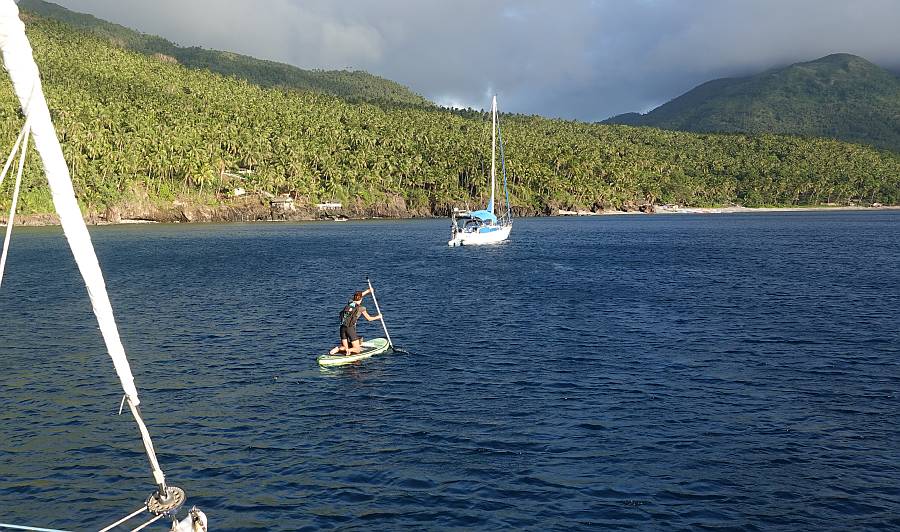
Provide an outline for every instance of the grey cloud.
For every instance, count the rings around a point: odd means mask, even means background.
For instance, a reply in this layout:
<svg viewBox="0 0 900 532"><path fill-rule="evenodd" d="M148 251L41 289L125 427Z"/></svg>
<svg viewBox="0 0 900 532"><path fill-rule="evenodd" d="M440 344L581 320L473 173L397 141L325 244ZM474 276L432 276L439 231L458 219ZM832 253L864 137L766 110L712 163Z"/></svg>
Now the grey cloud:
<svg viewBox="0 0 900 532"><path fill-rule="evenodd" d="M505 111L596 121L621 112L647 110L709 79L750 73L797 61L810 60L835 52L855 53L891 69L900 66L896 51L900 46L900 2L893 0L549 0L341 0L233 0L226 2L215 0L57 0L61 5L187 45L228 50L308 68L361 69L401 82L434 101L479 108L487 106L489 93L498 92Z"/></svg>

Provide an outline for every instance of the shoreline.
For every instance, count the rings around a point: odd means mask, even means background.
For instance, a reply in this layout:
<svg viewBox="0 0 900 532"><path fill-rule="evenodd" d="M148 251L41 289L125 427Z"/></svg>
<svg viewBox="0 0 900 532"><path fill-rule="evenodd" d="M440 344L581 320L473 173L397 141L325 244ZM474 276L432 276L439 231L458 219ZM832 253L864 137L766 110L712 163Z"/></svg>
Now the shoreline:
<svg viewBox="0 0 900 532"><path fill-rule="evenodd" d="M858 211L863 212L900 210L900 205L887 205L876 207L852 206L768 207L745 207L741 206L711 207L654 206L653 212L609 210L599 211L569 211L560 208L556 214L523 215L519 217L589 217L676 214L734 214L796 212L836 212ZM99 219L95 216L86 216L85 221L88 226L133 225L174 224L202 224L206 223L227 224L245 223L336 222L386 219L395 220L440 219L445 217L436 215L382 216L355 216L351 215L343 218L303 216L289 217L258 217L251 219L231 219L158 220L143 218L121 218L114 220ZM55 214L17 215L15 225L21 227L38 227L59 226L59 220ZM6 218L0 218L0 227L6 227Z"/></svg>
<svg viewBox="0 0 900 532"><path fill-rule="evenodd" d="M876 207L854 206L820 206L798 207L753 207L731 206L732 207L710 208L675 207L671 209L658 208L657 214L728 214L751 213L780 212L819 212L842 211L869 211L900 210L900 206L882 206Z"/></svg>
<svg viewBox="0 0 900 532"><path fill-rule="evenodd" d="M560 210L558 214L549 216L554 217L581 217L652 214L731 214L777 212L819 212L842 211L883 211L900 210L900 204L876 207L854 206L820 206L798 207L746 207L740 206L716 207L655 206L653 213L646 213L638 211L602 211L598 212L588 211L570 211Z"/></svg>

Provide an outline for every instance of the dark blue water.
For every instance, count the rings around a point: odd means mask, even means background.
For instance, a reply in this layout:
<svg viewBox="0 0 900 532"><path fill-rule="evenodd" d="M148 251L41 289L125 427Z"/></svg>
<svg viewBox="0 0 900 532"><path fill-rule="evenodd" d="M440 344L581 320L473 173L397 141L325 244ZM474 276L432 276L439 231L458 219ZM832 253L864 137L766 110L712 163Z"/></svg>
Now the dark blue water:
<svg viewBox="0 0 900 532"><path fill-rule="evenodd" d="M900 529L900 212L526 219L517 221L510 243L488 248L447 248L447 221L381 221L326 224L107 227L91 229L159 456L168 478L209 514L213 530L639 529L847 530ZM0 299L0 522L93 531L138 507L153 487L133 419L115 415L122 392L102 344L80 279L58 229L16 229ZM321 371L313 358L337 340L336 314L354 290L365 288L365 274L371 275L394 342L413 353L384 355L345 369ZM376 323L359 327L366 336L380 335Z"/></svg>

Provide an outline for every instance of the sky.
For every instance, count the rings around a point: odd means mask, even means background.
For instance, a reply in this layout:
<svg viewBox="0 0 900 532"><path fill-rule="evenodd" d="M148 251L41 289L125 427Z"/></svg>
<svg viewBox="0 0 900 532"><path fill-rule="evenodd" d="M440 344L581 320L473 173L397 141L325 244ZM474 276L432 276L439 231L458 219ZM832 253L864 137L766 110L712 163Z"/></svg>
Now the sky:
<svg viewBox="0 0 900 532"><path fill-rule="evenodd" d="M839 52L856 54L893 71L900 71L900 0L151 0L53 0L64 7L168 39L181 45L226 50L307 68L363 70L401 83L436 103L448 106L488 108L491 94L496 94L502 111L595 122L623 112L645 112L706 81L722 77L746 75Z"/></svg>

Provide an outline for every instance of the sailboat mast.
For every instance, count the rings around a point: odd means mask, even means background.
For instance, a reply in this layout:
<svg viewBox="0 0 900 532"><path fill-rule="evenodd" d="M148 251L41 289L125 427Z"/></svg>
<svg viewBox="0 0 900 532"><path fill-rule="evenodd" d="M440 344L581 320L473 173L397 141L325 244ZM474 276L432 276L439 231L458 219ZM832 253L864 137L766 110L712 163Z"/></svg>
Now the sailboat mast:
<svg viewBox="0 0 900 532"><path fill-rule="evenodd" d="M496 94L492 100L492 149L491 172L491 192L489 206L489 212L494 215L494 199L495 187L496 169L495 165L496 153L496 121L497 105Z"/></svg>

